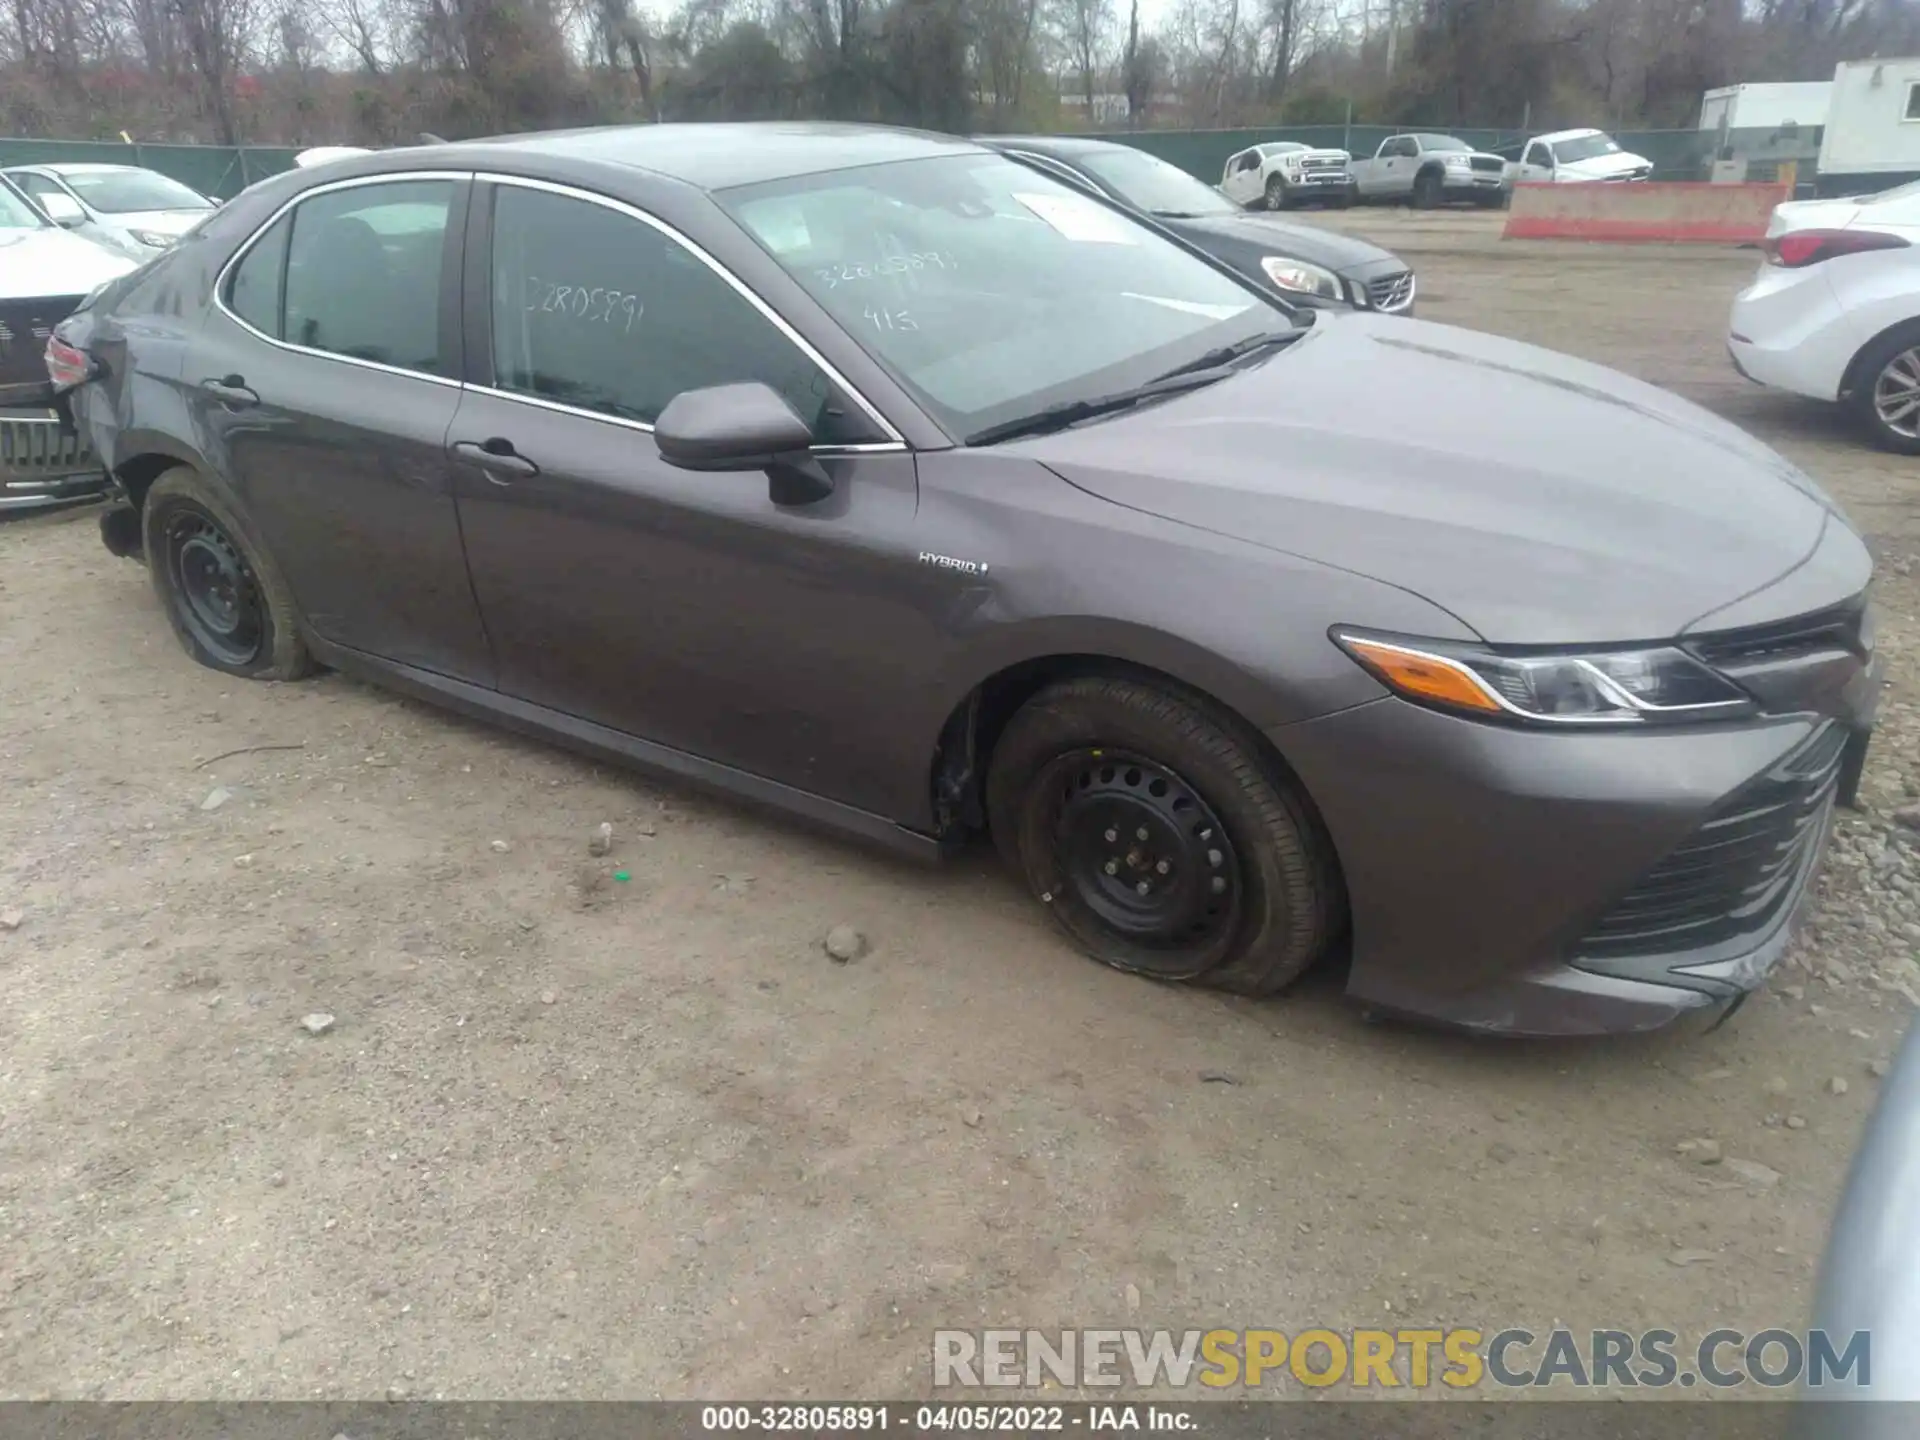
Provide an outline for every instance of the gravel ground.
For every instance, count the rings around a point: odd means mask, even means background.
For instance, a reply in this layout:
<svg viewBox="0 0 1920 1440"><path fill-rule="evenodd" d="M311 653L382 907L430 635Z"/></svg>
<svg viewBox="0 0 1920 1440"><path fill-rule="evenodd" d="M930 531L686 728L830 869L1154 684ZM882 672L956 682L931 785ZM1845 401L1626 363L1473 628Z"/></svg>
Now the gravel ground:
<svg viewBox="0 0 1920 1440"><path fill-rule="evenodd" d="M1502 1324L1753 1329L1804 1322L1814 1262L1854 1138L1919 995L1920 865L1898 813L1920 789L1913 464L1868 452L1822 408L1759 392L1730 374L1720 344L1727 302L1753 268L1750 254L1498 244L1492 217L1363 212L1333 218L1401 250L1422 272L1422 314L1552 344L1665 384L1754 428L1834 489L1881 557L1890 705L1866 775L1866 813L1844 820L1809 934L1767 992L1717 1031L1578 1044L1487 1043L1362 1022L1323 978L1272 1004L1167 989L1106 972L1072 955L981 853L929 873L329 677L293 686L238 685L185 660L135 566L107 556L85 511L0 525L0 1395L8 1397L912 1397L928 1391L935 1326ZM836 925L862 932L845 964L823 946Z"/></svg>

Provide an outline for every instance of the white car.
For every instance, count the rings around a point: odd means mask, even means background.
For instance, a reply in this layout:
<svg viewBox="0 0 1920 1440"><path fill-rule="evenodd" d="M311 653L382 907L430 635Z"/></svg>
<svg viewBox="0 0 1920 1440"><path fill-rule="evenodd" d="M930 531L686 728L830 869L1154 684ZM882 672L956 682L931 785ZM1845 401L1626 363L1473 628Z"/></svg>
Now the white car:
<svg viewBox="0 0 1920 1440"><path fill-rule="evenodd" d="M1645 181L1651 176L1653 165L1647 158L1624 150L1611 136L1594 128L1561 131L1533 137L1526 145L1511 177L1519 183L1568 183Z"/></svg>
<svg viewBox="0 0 1920 1440"><path fill-rule="evenodd" d="M1766 260L1754 282L1734 300L1727 345L1736 369L1756 383L1847 406L1879 445L1899 453L1920 455L1920 243L1920 182L1859 199L1783 203L1777 207L1762 245Z"/></svg>
<svg viewBox="0 0 1920 1440"><path fill-rule="evenodd" d="M0 172L30 197L56 224L141 261L168 248L216 208L214 201L157 172L136 167L86 163L56 163L12 167Z"/></svg>
<svg viewBox="0 0 1920 1440"><path fill-rule="evenodd" d="M1355 189L1348 152L1340 149L1318 149L1299 142L1283 141L1258 144L1228 157L1219 190L1242 207L1284 210L1301 203L1318 202L1343 207L1351 203Z"/></svg>

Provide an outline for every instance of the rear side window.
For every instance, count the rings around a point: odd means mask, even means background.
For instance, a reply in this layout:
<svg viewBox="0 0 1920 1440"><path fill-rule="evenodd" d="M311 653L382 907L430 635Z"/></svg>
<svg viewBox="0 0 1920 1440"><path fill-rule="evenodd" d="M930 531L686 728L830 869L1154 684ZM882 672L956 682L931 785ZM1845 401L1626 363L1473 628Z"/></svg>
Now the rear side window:
<svg viewBox="0 0 1920 1440"><path fill-rule="evenodd" d="M449 180L374 183L315 195L292 210L281 308L284 319L278 338L302 347L435 375L452 374L452 357L441 355L439 309L445 235L454 186Z"/></svg>
<svg viewBox="0 0 1920 1440"><path fill-rule="evenodd" d="M291 214L280 218L249 249L230 277L225 298L228 308L243 322L262 333L277 339L282 337L282 300L288 241L292 226Z"/></svg>
<svg viewBox="0 0 1920 1440"><path fill-rule="evenodd" d="M588 201L504 185L495 192L492 255L492 341L496 387L651 424L671 399L686 390L759 380L783 395L823 444L875 440L871 427L803 351L705 263L669 236L636 218Z"/></svg>

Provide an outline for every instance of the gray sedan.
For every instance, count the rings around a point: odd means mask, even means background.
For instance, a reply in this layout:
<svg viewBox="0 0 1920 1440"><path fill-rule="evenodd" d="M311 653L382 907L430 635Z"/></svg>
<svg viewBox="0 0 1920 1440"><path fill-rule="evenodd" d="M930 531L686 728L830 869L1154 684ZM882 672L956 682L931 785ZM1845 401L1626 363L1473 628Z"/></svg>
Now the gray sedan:
<svg viewBox="0 0 1920 1440"><path fill-rule="evenodd" d="M1865 545L1829 498L1790 462L1688 402L1600 367L1493 337L1407 319L1301 307L1080 190L968 142L882 129L781 124L620 128L429 146L341 160L263 181L59 327L82 358L70 403L119 486L106 543L143 560L183 646L222 673L288 681L325 663L597 753L672 772L931 860L986 831L1021 884L1079 949L1123 971L1263 995L1338 957L1357 1001L1480 1030L1552 1034L1643 1028L1735 1005L1772 967L1864 756L1876 696Z"/></svg>

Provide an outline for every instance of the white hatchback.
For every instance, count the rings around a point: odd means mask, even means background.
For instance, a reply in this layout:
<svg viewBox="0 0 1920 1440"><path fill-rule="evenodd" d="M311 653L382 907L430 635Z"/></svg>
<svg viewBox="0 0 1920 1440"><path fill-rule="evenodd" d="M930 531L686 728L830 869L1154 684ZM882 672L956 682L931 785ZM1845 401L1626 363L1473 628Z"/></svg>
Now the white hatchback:
<svg viewBox="0 0 1920 1440"><path fill-rule="evenodd" d="M1762 245L1766 260L1755 280L1735 299L1727 346L1737 370L1756 383L1848 406L1879 445L1901 453L1920 454L1920 182L1868 197L1785 203L1777 207Z"/></svg>

